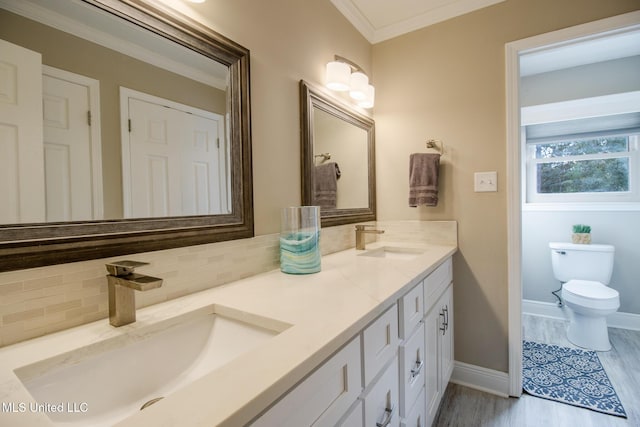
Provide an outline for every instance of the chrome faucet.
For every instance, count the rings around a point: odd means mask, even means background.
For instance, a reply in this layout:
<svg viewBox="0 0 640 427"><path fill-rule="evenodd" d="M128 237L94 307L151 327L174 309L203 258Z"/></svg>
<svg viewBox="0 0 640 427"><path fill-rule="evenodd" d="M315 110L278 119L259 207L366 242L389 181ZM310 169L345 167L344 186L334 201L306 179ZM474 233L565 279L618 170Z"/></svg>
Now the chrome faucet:
<svg viewBox="0 0 640 427"><path fill-rule="evenodd" d="M365 244L366 246L365 237L365 233L380 234L384 233L384 230L371 229L372 225L359 224L355 226L356 234L356 250L365 250Z"/></svg>
<svg viewBox="0 0 640 427"><path fill-rule="evenodd" d="M109 274L107 275L109 303L109 321L112 326L118 327L135 322L136 318L135 295L134 290L141 291L145 291L158 288L162 285L162 279L154 277L142 275L134 272L135 268L146 265L149 263L125 260L105 265Z"/></svg>

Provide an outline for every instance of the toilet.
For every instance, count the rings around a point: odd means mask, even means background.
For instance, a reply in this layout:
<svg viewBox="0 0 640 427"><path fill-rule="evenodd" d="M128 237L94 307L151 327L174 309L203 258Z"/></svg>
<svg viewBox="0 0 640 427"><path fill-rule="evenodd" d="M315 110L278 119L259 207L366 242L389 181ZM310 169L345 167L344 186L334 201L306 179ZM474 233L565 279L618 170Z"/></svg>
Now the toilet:
<svg viewBox="0 0 640 427"><path fill-rule="evenodd" d="M571 317L567 332L568 340L577 346L597 351L607 351L611 349L607 327L606 316L617 311L620 305L619 293L608 286L612 273L615 249L613 245L593 244L580 244L552 242L548 244L551 251L552 266L555 278L562 282L562 289L561 296L564 303L571 311Z"/></svg>

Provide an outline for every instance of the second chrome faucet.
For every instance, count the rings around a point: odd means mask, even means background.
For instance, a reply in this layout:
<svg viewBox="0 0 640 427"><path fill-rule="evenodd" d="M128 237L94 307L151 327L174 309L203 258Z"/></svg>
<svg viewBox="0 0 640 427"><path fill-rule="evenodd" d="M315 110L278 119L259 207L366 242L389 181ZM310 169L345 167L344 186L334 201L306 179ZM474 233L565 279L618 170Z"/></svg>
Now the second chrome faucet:
<svg viewBox="0 0 640 427"><path fill-rule="evenodd" d="M371 228L375 226L371 225L359 224L355 226L356 238L356 250L366 250L365 234L380 234L384 233L384 230L380 230Z"/></svg>

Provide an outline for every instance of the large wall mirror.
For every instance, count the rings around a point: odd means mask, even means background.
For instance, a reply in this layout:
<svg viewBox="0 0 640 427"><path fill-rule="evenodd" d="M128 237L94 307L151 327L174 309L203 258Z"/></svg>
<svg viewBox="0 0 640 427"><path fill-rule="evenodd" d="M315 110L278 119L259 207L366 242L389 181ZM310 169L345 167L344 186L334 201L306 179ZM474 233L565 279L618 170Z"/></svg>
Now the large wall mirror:
<svg viewBox="0 0 640 427"><path fill-rule="evenodd" d="M155 0L0 0L0 195L0 271L248 237L253 236L249 77L249 50Z"/></svg>
<svg viewBox="0 0 640 427"><path fill-rule="evenodd" d="M322 226L328 226L375 220L376 216L375 181L375 132L373 119L350 107L349 105L302 80L300 84L301 102L302 158L302 196L303 204L320 206Z"/></svg>

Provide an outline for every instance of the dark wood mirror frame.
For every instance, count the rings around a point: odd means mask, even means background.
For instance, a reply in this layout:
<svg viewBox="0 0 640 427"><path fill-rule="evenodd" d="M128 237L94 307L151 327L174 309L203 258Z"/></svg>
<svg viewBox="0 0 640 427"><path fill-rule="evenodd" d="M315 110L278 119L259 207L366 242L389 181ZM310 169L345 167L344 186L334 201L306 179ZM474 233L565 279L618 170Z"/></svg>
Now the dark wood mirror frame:
<svg viewBox="0 0 640 427"><path fill-rule="evenodd" d="M302 198L303 205L313 205L314 177L313 173L314 161L314 143L313 132L314 126L313 109L319 109L348 123L363 129L367 132L368 147L366 160L368 171L368 207L364 208L336 209L321 209L321 223L322 227L376 220L375 137L375 125L373 119L359 112L340 100L328 94L304 81L300 81L301 140Z"/></svg>
<svg viewBox="0 0 640 427"><path fill-rule="evenodd" d="M249 51L243 47L197 22L173 10L145 0L83 0L83 1L191 49L229 67L229 80L230 116L232 213L223 215L76 222L0 225L0 271L5 271L107 257L250 237L254 236L250 118L249 65Z"/></svg>

